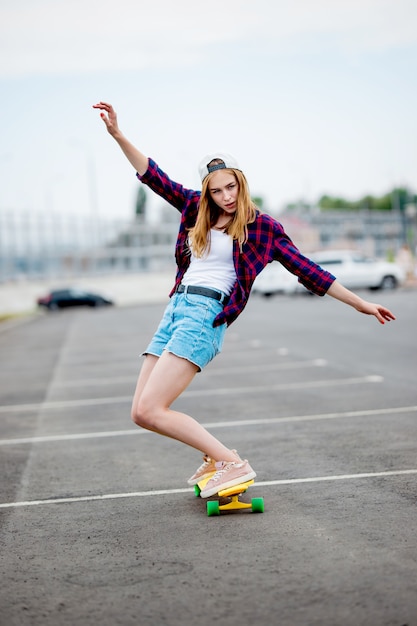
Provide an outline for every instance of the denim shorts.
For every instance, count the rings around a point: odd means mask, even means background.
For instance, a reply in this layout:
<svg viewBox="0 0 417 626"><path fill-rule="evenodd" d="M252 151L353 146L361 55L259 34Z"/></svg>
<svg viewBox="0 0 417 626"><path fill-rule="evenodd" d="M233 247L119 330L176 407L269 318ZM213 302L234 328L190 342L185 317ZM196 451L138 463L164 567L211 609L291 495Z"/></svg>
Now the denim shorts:
<svg viewBox="0 0 417 626"><path fill-rule="evenodd" d="M226 323L213 327L214 318L223 310L223 304L211 297L185 293L174 293L166 308L162 319L157 330L148 347L143 354L151 354L159 357L166 350L197 365L201 371L222 349L226 327Z"/></svg>

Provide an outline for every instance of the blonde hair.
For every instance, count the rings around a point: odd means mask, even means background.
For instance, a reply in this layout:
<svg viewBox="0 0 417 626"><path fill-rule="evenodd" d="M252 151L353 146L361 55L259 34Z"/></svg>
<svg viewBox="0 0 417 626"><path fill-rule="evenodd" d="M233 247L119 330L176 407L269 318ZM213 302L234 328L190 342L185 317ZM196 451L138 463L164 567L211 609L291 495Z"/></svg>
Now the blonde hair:
<svg viewBox="0 0 417 626"><path fill-rule="evenodd" d="M210 195L209 184L211 177L210 173L204 180L202 184L202 190L196 223L194 227L189 230L189 238L192 243L192 249L193 253L196 257L201 258L205 252L210 250L210 230L217 222L221 209L216 204ZM240 248L247 239L247 225L255 220L256 216L257 207L251 199L248 184L245 176L240 170L225 168L224 171L228 172L234 176L238 184L238 191L236 211L231 217L225 228L225 232L234 240L238 240Z"/></svg>

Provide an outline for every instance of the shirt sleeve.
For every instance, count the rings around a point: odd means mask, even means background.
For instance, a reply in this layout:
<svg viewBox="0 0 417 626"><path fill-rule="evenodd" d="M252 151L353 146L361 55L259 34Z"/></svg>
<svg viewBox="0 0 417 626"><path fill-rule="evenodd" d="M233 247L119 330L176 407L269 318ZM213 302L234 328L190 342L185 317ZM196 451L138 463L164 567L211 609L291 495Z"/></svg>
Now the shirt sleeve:
<svg viewBox="0 0 417 626"><path fill-rule="evenodd" d="M137 172L136 174L137 178L179 211L182 212L185 205L193 201L198 202L201 192L188 189L182 185L171 180L167 174L162 170L159 167L150 157L147 171L142 176Z"/></svg>
<svg viewBox="0 0 417 626"><path fill-rule="evenodd" d="M285 232L282 226L277 222L275 233L275 252L274 259L278 261L289 271L298 277L299 282L308 290L319 296L324 296L336 278L336 277L302 254Z"/></svg>

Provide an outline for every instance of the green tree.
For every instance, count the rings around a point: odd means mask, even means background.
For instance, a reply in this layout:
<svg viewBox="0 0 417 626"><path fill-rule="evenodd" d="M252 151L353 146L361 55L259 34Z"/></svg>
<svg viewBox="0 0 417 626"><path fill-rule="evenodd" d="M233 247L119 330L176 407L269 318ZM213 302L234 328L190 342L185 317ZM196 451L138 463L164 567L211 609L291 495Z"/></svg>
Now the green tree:
<svg viewBox="0 0 417 626"><path fill-rule="evenodd" d="M253 197L252 200L261 211L263 210L264 202L264 198L259 196L255 196L257 197Z"/></svg>
<svg viewBox="0 0 417 626"><path fill-rule="evenodd" d="M410 203L417 203L417 195L410 193L409 189L403 188L394 188L390 194L392 209L397 210L404 212L407 204Z"/></svg>
<svg viewBox="0 0 417 626"><path fill-rule="evenodd" d="M349 202L339 197L334 197L327 195L323 195L319 200L318 204L320 208L324 210L339 209L346 209L350 208Z"/></svg>
<svg viewBox="0 0 417 626"><path fill-rule="evenodd" d="M138 189L137 198L136 196L135 212L136 218L145 221L147 199L146 192L142 184Z"/></svg>
<svg viewBox="0 0 417 626"><path fill-rule="evenodd" d="M377 198L374 199L374 207L372 207L376 210L385 211L390 211L392 208L392 203L391 194L389 193Z"/></svg>
<svg viewBox="0 0 417 626"><path fill-rule="evenodd" d="M408 203L417 203L417 195L412 193L406 188L396 188L384 195L377 197L371 195L367 195L357 200L347 200L339 197L324 195L318 200L318 206L323 210L335 210L339 209L350 210L380 210L388 211L393 210L404 211Z"/></svg>

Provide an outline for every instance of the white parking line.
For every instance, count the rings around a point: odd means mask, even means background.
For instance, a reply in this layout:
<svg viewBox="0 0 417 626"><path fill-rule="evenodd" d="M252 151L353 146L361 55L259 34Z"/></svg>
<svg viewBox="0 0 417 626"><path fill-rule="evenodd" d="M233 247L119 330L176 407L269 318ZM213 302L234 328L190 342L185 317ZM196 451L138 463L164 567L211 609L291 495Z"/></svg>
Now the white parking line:
<svg viewBox="0 0 417 626"><path fill-rule="evenodd" d="M298 381L290 383L271 384L258 386L230 387L223 388L195 390L185 391L180 398L209 396L220 395L232 395L251 394L286 390L286 391L303 389L352 385L382 383L384 378L375 374L362 377L357 377L342 379L328 379L313 381ZM64 409L72 407L83 407L122 403L131 403L132 396L118 396L114 397L103 397L72 400L52 401L48 401L41 403L32 403L13 405L6 405L0 406L0 413L12 413L39 410L53 410Z"/></svg>
<svg viewBox="0 0 417 626"><path fill-rule="evenodd" d="M298 381L290 383L273 384L269 384L261 386L252 387L246 386L242 387L195 390L184 392L181 397L197 397L205 395L213 396L214 395L240 395L246 392L250 394L286 390L286 391L304 389L326 387L326 388L338 386L364 384L382 383L384 379L380 376L376 375L368 375L370 376L348 378L344 379L329 379L313 381Z"/></svg>
<svg viewBox="0 0 417 626"><path fill-rule="evenodd" d="M324 359L319 358L307 361L292 361L281 363L249 365L239 367L233 366L233 374L237 373L271 371L288 371L298 369L325 367L328 362ZM129 376L119 376L96 378L90 378L67 380L54 380L54 389L67 388L74 388L93 386L103 386L119 384L130 384L134 385L136 382L136 378L133 374ZM230 368L207 368L205 371L205 376L223 376L230 373Z"/></svg>
<svg viewBox="0 0 417 626"><path fill-rule="evenodd" d="M131 402L133 396L129 395L130 396L104 397L83 399L71 400L48 401L40 403L31 403L11 405L6 405L0 406L0 413L12 413L42 410L56 410L74 407L82 407L107 405Z"/></svg>
<svg viewBox="0 0 417 626"><path fill-rule="evenodd" d="M6 503L0 503L0 509L45 505L96 501L103 500L111 500L125 498L133 498L172 495L192 492L193 488L174 489L150 491L107 494L91 496L85 496L26 501ZM417 474L417 469L410 469L406 470L394 470L388 471L338 475L300 478L296 479L287 479L268 481L262 481L256 482L256 487L264 487L288 485L292 485L306 483L314 483L343 480L356 480L370 478L383 478Z"/></svg>
<svg viewBox="0 0 417 626"><path fill-rule="evenodd" d="M234 420L219 422L205 423L201 424L208 429L277 424L284 423L338 419L348 418L367 417L417 412L417 405L412 406L398 407L387 407L376 409L304 415L279 417L273 418L259 418L247 420ZM22 438L6 439L0 440L0 446L43 443L100 438L106 438L124 436L151 434L151 431L138 428L110 431L100 431L85 433L81 433L39 436Z"/></svg>

